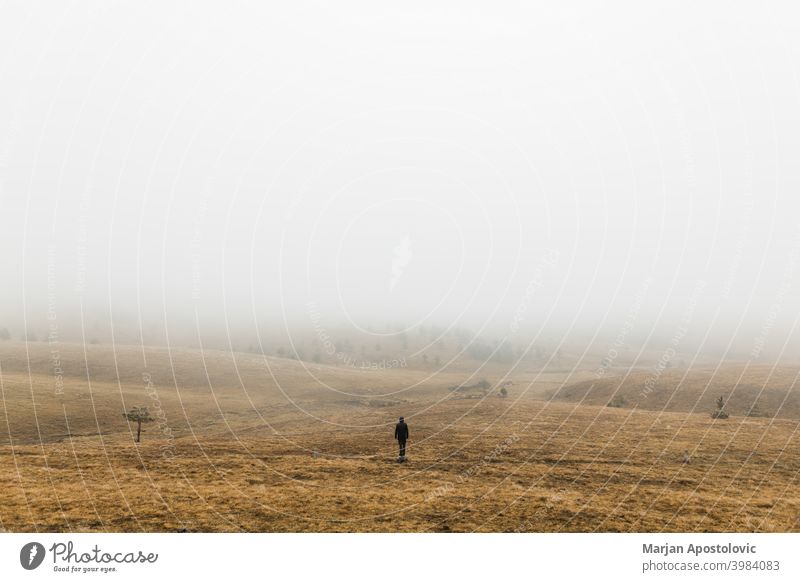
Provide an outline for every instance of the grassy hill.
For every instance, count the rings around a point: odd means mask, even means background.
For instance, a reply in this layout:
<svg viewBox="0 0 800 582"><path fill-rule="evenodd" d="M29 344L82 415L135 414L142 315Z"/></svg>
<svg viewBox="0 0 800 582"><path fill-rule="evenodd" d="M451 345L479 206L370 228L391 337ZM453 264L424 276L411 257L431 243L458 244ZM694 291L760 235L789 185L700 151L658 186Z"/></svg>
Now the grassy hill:
<svg viewBox="0 0 800 582"><path fill-rule="evenodd" d="M0 530L22 531L799 531L796 479L800 465L800 434L796 420L740 417L717 423L704 414L617 409L602 405L543 399L536 386L516 381L509 397L462 395L447 388L473 381L466 374L438 374L413 369L359 370L242 354L126 347L60 346L62 377L57 381L48 345L2 343L0 347ZM122 411L143 404L158 412L138 445ZM398 464L391 428L401 413L412 427L408 463ZM592 373L589 369L563 373L560 383ZM554 372L539 378L545 387L559 382Z"/></svg>
<svg viewBox="0 0 800 582"><path fill-rule="evenodd" d="M637 372L623 375L583 381L567 385L551 392L551 396L556 400L574 403L605 406L610 403L614 406L657 411L688 412L708 414L716 408L716 401L721 395L725 402L725 409L730 415L790 419L800 420L800 368L737 364L714 369L663 371L659 374L652 372Z"/></svg>
<svg viewBox="0 0 800 582"><path fill-rule="evenodd" d="M460 374L440 374L433 377L423 371L400 368L388 371L312 364L289 359L215 351L175 350L156 348L89 346L62 344L55 359L47 344L2 342L0 346L0 375L3 407L0 411L0 443L27 443L62 439L68 436L106 435L130 431L121 413L133 406L147 406L152 411L161 410L174 434L181 435L194 431L227 431L254 426L272 426L278 431L287 416L292 420L303 413L310 422L334 422L344 409L349 414L360 408L379 409L411 402L421 393L431 390L445 394L447 386L460 381L464 376ZM410 415L416 408L410 404L404 408Z"/></svg>

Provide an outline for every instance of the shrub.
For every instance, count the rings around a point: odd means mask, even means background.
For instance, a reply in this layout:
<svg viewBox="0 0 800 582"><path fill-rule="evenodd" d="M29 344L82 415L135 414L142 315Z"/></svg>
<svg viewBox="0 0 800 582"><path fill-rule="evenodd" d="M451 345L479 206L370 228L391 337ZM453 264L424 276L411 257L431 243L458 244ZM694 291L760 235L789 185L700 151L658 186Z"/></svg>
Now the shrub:
<svg viewBox="0 0 800 582"><path fill-rule="evenodd" d="M720 396L716 401L717 410L713 411L711 414L711 419L725 419L729 418L728 413L724 411L724 406L725 402L723 396Z"/></svg>
<svg viewBox="0 0 800 582"><path fill-rule="evenodd" d="M767 415L762 412L756 401L753 404L747 412L745 416L752 417L763 417Z"/></svg>
<svg viewBox="0 0 800 582"><path fill-rule="evenodd" d="M617 394L607 403L607 407L618 408L623 408L625 403L625 398L621 394Z"/></svg>

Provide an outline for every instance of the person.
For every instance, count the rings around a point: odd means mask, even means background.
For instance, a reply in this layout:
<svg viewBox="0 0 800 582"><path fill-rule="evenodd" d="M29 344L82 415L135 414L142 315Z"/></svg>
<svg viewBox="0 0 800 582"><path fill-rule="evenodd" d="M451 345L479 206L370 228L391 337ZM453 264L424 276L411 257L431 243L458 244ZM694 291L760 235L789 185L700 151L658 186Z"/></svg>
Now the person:
<svg viewBox="0 0 800 582"><path fill-rule="evenodd" d="M405 461L406 442L409 436L409 431L408 426L405 422L403 417L401 416L395 428L395 438L399 444L399 461L401 462Z"/></svg>

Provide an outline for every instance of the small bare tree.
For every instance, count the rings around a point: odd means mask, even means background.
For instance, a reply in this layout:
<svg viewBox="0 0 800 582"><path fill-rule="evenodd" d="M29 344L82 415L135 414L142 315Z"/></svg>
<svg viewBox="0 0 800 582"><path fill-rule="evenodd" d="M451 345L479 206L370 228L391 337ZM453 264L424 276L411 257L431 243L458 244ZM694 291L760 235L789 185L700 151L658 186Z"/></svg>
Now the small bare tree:
<svg viewBox="0 0 800 582"><path fill-rule="evenodd" d="M136 443L140 442L142 422L151 422L155 419L151 416L147 407L134 407L129 411L122 415L130 422L137 422L137 430Z"/></svg>

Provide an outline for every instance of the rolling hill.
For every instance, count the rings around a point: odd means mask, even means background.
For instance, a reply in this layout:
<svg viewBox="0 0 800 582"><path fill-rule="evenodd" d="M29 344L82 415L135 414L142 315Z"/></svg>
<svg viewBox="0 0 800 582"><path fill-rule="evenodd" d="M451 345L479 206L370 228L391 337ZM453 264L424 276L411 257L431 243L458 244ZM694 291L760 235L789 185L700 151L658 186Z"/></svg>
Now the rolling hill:
<svg viewBox="0 0 800 582"><path fill-rule="evenodd" d="M583 381L566 385L549 393L554 400L579 404L603 406L610 405L615 407L657 411L686 412L709 414L716 409L716 400L721 396L725 403L725 410L731 415L742 416L793 419L800 420L800 368L759 365L731 364L718 369L684 370L666 370L660 373L634 372L630 374Z"/></svg>

